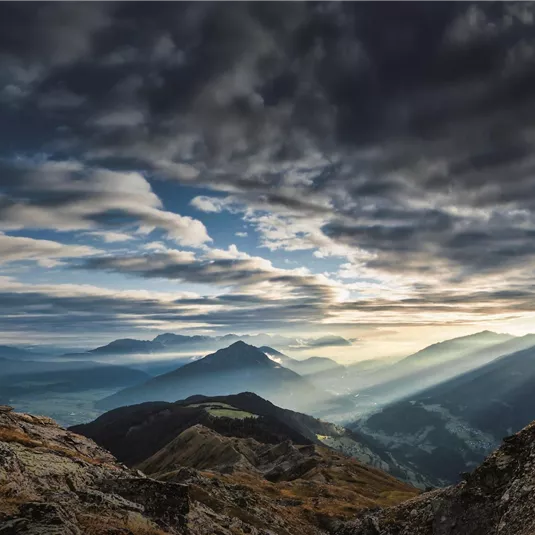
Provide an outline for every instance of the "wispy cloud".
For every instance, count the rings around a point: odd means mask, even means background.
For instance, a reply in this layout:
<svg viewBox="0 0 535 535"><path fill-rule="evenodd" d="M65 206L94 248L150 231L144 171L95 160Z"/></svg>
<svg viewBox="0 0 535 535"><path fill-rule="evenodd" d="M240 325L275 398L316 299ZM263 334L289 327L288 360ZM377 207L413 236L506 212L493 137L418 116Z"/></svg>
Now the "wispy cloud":
<svg viewBox="0 0 535 535"><path fill-rule="evenodd" d="M16 236L12 236L0 233L0 264L12 262L33 260L43 267L50 267L60 263L62 258L67 259L85 257L103 253L99 249L84 245L66 245L55 241Z"/></svg>
<svg viewBox="0 0 535 535"><path fill-rule="evenodd" d="M161 201L152 190L148 181L138 172L119 172L101 168L88 167L77 161L60 161L2 160L0 164L4 196L0 205L0 226L6 229L43 228L64 231L106 228L115 229L136 225L145 234L156 228L162 229L176 242L184 245L199 246L211 240L204 225L200 221L165 210Z"/></svg>

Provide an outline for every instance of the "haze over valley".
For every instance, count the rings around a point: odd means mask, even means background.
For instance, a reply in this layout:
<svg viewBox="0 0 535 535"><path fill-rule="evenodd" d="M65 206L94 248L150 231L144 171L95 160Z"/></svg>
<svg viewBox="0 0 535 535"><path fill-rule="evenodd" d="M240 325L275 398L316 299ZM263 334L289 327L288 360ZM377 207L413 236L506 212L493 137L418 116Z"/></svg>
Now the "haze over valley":
<svg viewBox="0 0 535 535"><path fill-rule="evenodd" d="M52 417L65 425L84 424L115 408L131 406L133 411L147 402L170 403L204 396L208 399L224 399L248 391L279 406L321 419L331 430L316 433L321 443L387 471L418 487L439 486L458 481L462 472L468 471L499 445L502 437L518 431L530 422L535 408L531 394L534 384L535 335L516 336L488 331L481 331L471 335L438 342L403 358L366 359L343 365L335 357L339 348L358 350L354 343L339 336L299 339L261 334L251 336L225 335L220 337L162 334L151 340L121 339L85 351L57 355L9 346L2 346L0 377L0 402L28 412L37 412ZM334 358L303 356L303 347L329 349ZM284 351L265 345L258 347L246 342L277 343ZM242 410L241 405L233 403L234 410Z"/></svg>

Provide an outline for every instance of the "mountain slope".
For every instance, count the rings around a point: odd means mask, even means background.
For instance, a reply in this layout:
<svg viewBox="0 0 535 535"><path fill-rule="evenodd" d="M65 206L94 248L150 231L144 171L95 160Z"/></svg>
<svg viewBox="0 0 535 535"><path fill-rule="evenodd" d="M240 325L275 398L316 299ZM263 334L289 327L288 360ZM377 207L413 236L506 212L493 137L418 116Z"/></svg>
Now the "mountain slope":
<svg viewBox="0 0 535 535"><path fill-rule="evenodd" d="M102 408L111 408L127 404L158 400L173 401L196 394L219 395L238 393L246 388L286 406L295 407L303 406L314 398L315 388L296 373L281 366L270 359L260 350L241 341L186 365L176 370L156 377L141 385L123 390L99 402L98 406Z"/></svg>
<svg viewBox="0 0 535 535"><path fill-rule="evenodd" d="M368 395L380 396L385 401L390 401L400 397L412 391L421 390L436 383L482 365L501 355L511 351L506 343L517 342L513 336L483 331L472 335L452 339L429 346L420 351L401 360L373 375L368 378L370 385L360 391Z"/></svg>
<svg viewBox="0 0 535 535"><path fill-rule="evenodd" d="M361 394L379 399L384 403L399 399L409 394L414 396L416 392L424 390L440 383L464 374L485 365L493 360L502 356L531 346L535 344L535 337L529 336L516 339L481 349L468 354L461 358L431 365L421 368L417 368L399 377L362 390Z"/></svg>
<svg viewBox="0 0 535 535"><path fill-rule="evenodd" d="M345 518L367 506L384 505L417 495L416 490L379 471L365 466L350 458L323 447L312 445L295 445L288 441L277 444L263 444L251 439L224 437L213 431L201 426L195 426L180 434L176 439L138 467L146 473L162 481L183 481L184 466L203 470L203 474L221 483L245 490L249 495L269 497L269 505L284 504L293 521L297 521L305 533L312 533L311 528L326 524L329 518ZM249 499L243 500L240 508L247 514L258 515L258 506L251 510ZM222 504L218 504L222 510L229 503L223 496ZM282 532L273 525L266 528L278 533ZM280 512L273 517L273 522L278 523L278 517L283 516ZM209 499L214 500L213 491ZM217 493L217 498L221 497L222 493Z"/></svg>
<svg viewBox="0 0 535 535"><path fill-rule="evenodd" d="M132 369L125 366L106 364L90 361L39 361L0 359L0 402L6 402L10 398L50 392L74 392L97 388L123 387L140 383L146 380L149 376L141 371Z"/></svg>
<svg viewBox="0 0 535 535"><path fill-rule="evenodd" d="M123 407L107 412L92 422L72 427L73 431L87 436L111 451L122 461L132 466L148 458L175 438L182 432L192 426L200 424L223 435L250 438L266 443L276 443L287 440L300 444L309 444L315 435L308 431L306 436L302 429L288 424L293 418L292 414L277 417L277 410L288 412L273 405L252 393L243 393L238 395L212 398L197 396L176 403L152 402ZM267 403L276 410L261 410ZM259 416L256 418L243 418L244 414Z"/></svg>
<svg viewBox="0 0 535 535"><path fill-rule="evenodd" d="M179 438L183 441L177 451L163 450L156 459L172 469L155 472L158 480L146 476L138 470L133 471L116 462L112 455L84 437L63 429L47 418L15 413L8 407L0 407L0 533L8 535L229 535L327 535L332 523L350 519L365 507L395 504L416 494L416 490L387 475L326 449L309 446L295 446L288 442L274 445L261 444L252 439L231 439L196 425ZM240 463L232 462L233 472L224 474L215 469L202 471L177 465L174 453L180 454L180 463L197 464L194 458L200 459L199 448L208 443L210 452L218 459L226 450L229 460L238 449L258 451L257 460L242 472ZM191 441L191 448L183 449Z"/></svg>
<svg viewBox="0 0 535 535"><path fill-rule="evenodd" d="M343 374L345 371L345 367L339 364L335 361L326 357L309 357L309 358L295 362L290 365L291 369L302 375L313 376L319 376L325 372Z"/></svg>
<svg viewBox="0 0 535 535"><path fill-rule="evenodd" d="M532 535L535 531L535 473L533 469L535 461L535 424L532 423L516 435L507 438L501 447L486 459L484 463L457 486L426 493L393 508L378 510L366 514L333 530L336 535L480 535L487 534L512 535Z"/></svg>
<svg viewBox="0 0 535 535"><path fill-rule="evenodd" d="M386 407L373 415L348 425L353 429L373 438L389 449L399 462L412 464L418 472L425 474L437 484L445 484L458 481L459 473L470 469L482 461L484 457L498 445L502 437L518 431L535 417L535 346L509 355L501 356L481 367L437 385Z"/></svg>
<svg viewBox="0 0 535 535"><path fill-rule="evenodd" d="M120 460L131 466L141 462L163 448L185 430L195 425L201 425L225 436L254 439L265 444L275 444L289 440L296 444L311 444L324 445L359 460L365 464L390 473L396 477L423 488L430 483L417 475L410 467L394 461L385 449L375 442L345 428L304 414L279 407L253 393L246 392L235 395L214 397L196 396L175 403L155 402L123 407L109 411L90 423L76 426L71 429L91 438L114 453Z"/></svg>
<svg viewBox="0 0 535 535"><path fill-rule="evenodd" d="M482 367L443 383L421 394L418 398L423 402L439 404L465 420L475 427L499 437L516 432L532 420L535 415L535 400L533 394L535 390L535 346L512 354L503 356Z"/></svg>
<svg viewBox="0 0 535 535"><path fill-rule="evenodd" d="M297 361L291 357L271 347L267 346L259 347L260 351L267 355L270 359L279 364L286 367L290 368Z"/></svg>
<svg viewBox="0 0 535 535"><path fill-rule="evenodd" d="M318 446L293 447L289 443L267 448L262 457L278 467L270 481L263 469L269 462L224 474L215 469L204 471L170 465L156 472L157 480L119 465L111 455L88 439L63 429L47 418L15 413L8 407L0 407L0 532L8 534L43 535L213 535L260 534L297 535L532 535L535 531L535 422L509 438L460 484L414 496L414 490L377 471ZM219 440L236 450L242 447L210 431L200 442ZM190 430L189 438L198 444L200 428ZM195 448L190 448L190 459L198 455Z"/></svg>
<svg viewBox="0 0 535 535"><path fill-rule="evenodd" d="M494 345L503 343L515 339L512 335L497 333L490 331L482 331L474 334L456 338L433 344L414 354L407 357L401 361L405 364L412 363L423 363L427 365L434 360L442 363L447 360L451 361L456 360L476 351L487 348Z"/></svg>
<svg viewBox="0 0 535 535"><path fill-rule="evenodd" d="M359 373L358 368L347 367L345 375L330 387L340 394L339 400L353 401L353 409L344 413L325 415L329 418L344 422L357 419L380 407L415 394L441 382L481 366L507 353L533 345L535 337L529 336L519 338L487 331L483 331L472 335L453 339L431 345L416 353L374 371ZM346 410L346 404L341 409Z"/></svg>
<svg viewBox="0 0 535 535"><path fill-rule="evenodd" d="M268 346L263 346L258 348L272 360L302 375L309 375L323 372L336 370L342 374L345 369L346 368L335 361L326 357L310 357L302 360L298 360L288 356L281 352Z"/></svg>

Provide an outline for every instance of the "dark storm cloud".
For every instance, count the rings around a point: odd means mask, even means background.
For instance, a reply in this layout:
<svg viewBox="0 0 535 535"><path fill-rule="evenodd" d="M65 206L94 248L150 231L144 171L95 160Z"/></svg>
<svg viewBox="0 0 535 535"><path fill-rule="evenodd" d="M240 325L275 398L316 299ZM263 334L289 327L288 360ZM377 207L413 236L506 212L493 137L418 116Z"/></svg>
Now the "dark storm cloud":
<svg viewBox="0 0 535 535"><path fill-rule="evenodd" d="M386 216L387 222L383 216L376 215L374 224L362 225L339 224L333 223L323 227L324 232L330 237L354 247L361 247L376 254L375 258L368 262L367 266L396 271L400 268L396 263L401 257L406 261L403 268L426 272L434 269L437 263L442 262L461 279L472 274L504 270L535 258L535 228L525 228L525 217L521 217L517 227L506 225L512 221L504 221L502 217L486 218L482 221L473 221L467 231L463 230L467 222L467 218L453 217L438 211L423 212L415 210L402 216ZM387 221L397 221L394 225ZM455 271L460 265L461 271Z"/></svg>
<svg viewBox="0 0 535 535"><path fill-rule="evenodd" d="M35 111L43 137L43 148L60 158L66 154L115 168L144 169L160 177L198 183L231 193L239 203L296 217L324 217L320 230L331 240L370 252L369 267L386 271L443 269L453 277L469 277L481 269L519 265L533 257L532 241L534 194L535 47L534 6L530 3L204 3L137 3L103 4L3 4L0 29L5 87L1 95L10 116L25 121ZM236 267L235 279L252 276ZM169 267L157 276L174 276ZM205 272L187 275L202 279Z"/></svg>
<svg viewBox="0 0 535 535"><path fill-rule="evenodd" d="M33 98L37 100L58 87L89 99L87 116L74 116L73 128L78 129L120 104L125 114L130 103L143 115L142 127L136 133L108 122L109 131L99 131L94 143L115 144L117 149L135 142L146 142L148 136L156 136L156 146L182 130L192 115L199 124L198 146L190 149L190 159L247 156L251 150L261 150L266 142L273 143L278 133L285 133L270 150L271 158L290 161L303 152L298 137L365 143L391 134L397 120L383 104L396 102L398 95L409 100L416 90L429 85L445 85L463 77L460 65L487 65L491 52L480 46L471 56L465 46L459 51L443 51L444 32L462 9L450 3L435 8L407 3L403 5L341 4L262 3L168 4L137 4L68 5L50 4L22 6L8 3L3 21L4 61L23 70L39 64L45 72L40 76ZM33 38L20 38L22 29Z"/></svg>

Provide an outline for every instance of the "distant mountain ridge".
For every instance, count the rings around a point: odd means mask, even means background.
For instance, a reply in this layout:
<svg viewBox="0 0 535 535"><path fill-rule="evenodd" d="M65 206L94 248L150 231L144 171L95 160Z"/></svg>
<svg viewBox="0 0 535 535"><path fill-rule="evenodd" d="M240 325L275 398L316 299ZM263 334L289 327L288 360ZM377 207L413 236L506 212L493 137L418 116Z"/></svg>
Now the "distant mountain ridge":
<svg viewBox="0 0 535 535"><path fill-rule="evenodd" d="M100 354L117 354L140 353L153 353L160 352L165 350L165 346L158 341L154 340L120 339L118 339L104 346L98 347L89 351L89 353Z"/></svg>
<svg viewBox="0 0 535 535"><path fill-rule="evenodd" d="M171 333L163 333L150 340L141 340L128 338L115 340L108 344L87 351L91 353L96 353L104 355L110 355L140 353L162 353L170 350L203 348L208 349L220 349L240 340L255 346L276 346L296 351L307 349L334 346L351 346L351 342L342 337L332 335L315 338L290 338L285 336L264 334L250 335L246 334L242 335L230 334L219 336L191 335L183 335Z"/></svg>
<svg viewBox="0 0 535 535"><path fill-rule="evenodd" d="M453 360L457 359L476 350L508 341L516 338L511 335L485 330L469 335L458 337L433 344L403 359L404 363L411 362L418 362L423 360L428 363L434 359L444 362L444 359Z"/></svg>
<svg viewBox="0 0 535 535"><path fill-rule="evenodd" d="M355 412L361 415L418 392L453 377L479 367L514 349L523 347L527 344L531 345L530 336L518 338L507 334L496 333L488 331L481 332L433 344L413 354L386 365L381 366L376 369L371 368L369 372L360 368L358 364L346 367L346 372L333 385L342 400L344 396L349 400L354 400L357 407ZM347 421L352 418L350 414L340 415L341 421Z"/></svg>
<svg viewBox="0 0 535 535"><path fill-rule="evenodd" d="M0 345L0 358L19 359L24 359L26 360L39 357L39 353L35 352L25 349L14 346L6 345Z"/></svg>
<svg viewBox="0 0 535 535"><path fill-rule="evenodd" d="M265 346L258 348L267 355L272 360L302 375L307 375L334 369L345 370L345 367L341 365L334 360L326 357L310 357L301 360L295 359L273 348Z"/></svg>

